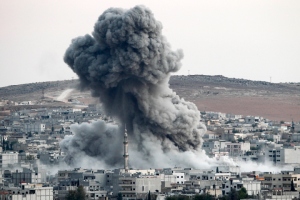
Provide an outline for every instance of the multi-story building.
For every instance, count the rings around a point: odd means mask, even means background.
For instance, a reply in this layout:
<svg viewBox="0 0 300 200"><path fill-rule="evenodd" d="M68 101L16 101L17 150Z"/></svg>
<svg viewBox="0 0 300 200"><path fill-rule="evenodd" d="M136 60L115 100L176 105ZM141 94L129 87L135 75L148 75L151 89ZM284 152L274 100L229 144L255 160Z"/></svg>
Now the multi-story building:
<svg viewBox="0 0 300 200"><path fill-rule="evenodd" d="M292 181L296 190L300 191L300 174L298 174L293 171L283 171L280 173L275 174L269 173L264 173L264 179L262 182L262 189L274 190L278 190L279 189L283 191L291 191L291 187Z"/></svg>
<svg viewBox="0 0 300 200"><path fill-rule="evenodd" d="M118 181L118 187L114 188L114 194L116 194L121 193L124 200L135 199L144 199L149 191L152 192L160 192L161 190L161 180L159 176L143 176L136 174L132 176L120 175Z"/></svg>
<svg viewBox="0 0 300 200"><path fill-rule="evenodd" d="M248 142L233 143L229 142L230 143L226 143L225 151L229 152L229 156L238 156L242 155L248 151L250 151L250 143Z"/></svg>
<svg viewBox="0 0 300 200"><path fill-rule="evenodd" d="M247 190L248 195L257 195L260 193L261 189L261 182L259 181L257 181L252 178L244 178L240 179L231 179L223 182L222 187L222 194L224 195L228 195L231 190L234 189L238 191L243 187Z"/></svg>
<svg viewBox="0 0 300 200"><path fill-rule="evenodd" d="M17 187L15 188L11 187L7 188L2 188L1 195L2 199L21 200L53 200L53 187L43 187L42 184L22 184L21 187Z"/></svg>
<svg viewBox="0 0 300 200"><path fill-rule="evenodd" d="M46 128L45 124L37 122L35 123L30 123L24 124L24 132L27 133L29 132L34 133L39 133L39 134L43 132L45 132L45 126Z"/></svg>
<svg viewBox="0 0 300 200"><path fill-rule="evenodd" d="M300 147L298 146L294 146L296 147L288 148L278 147L274 148L270 148L266 149L265 154L266 152L266 159L272 162L277 165L290 164L299 164L300 162Z"/></svg>
<svg viewBox="0 0 300 200"><path fill-rule="evenodd" d="M18 163L18 152L4 152L0 153L0 168L8 168Z"/></svg>

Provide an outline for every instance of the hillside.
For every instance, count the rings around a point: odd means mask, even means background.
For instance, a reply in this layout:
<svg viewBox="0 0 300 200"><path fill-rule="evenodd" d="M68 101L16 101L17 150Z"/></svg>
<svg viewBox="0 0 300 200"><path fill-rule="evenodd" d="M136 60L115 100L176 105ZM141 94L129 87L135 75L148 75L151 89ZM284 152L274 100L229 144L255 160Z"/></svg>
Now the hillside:
<svg viewBox="0 0 300 200"><path fill-rule="evenodd" d="M254 81L242 79L229 78L221 76L191 75L189 76L172 76L169 83L171 88L181 97L196 104L199 110L214 111L246 115L257 115L273 120L300 121L300 84L278 84L260 81ZM72 99L85 104L94 103L98 100L91 97L89 91L81 91L77 90L78 80L64 80L66 81L43 82L9 86L0 88L0 98L17 102L24 101L36 101L39 105L50 106L59 105L70 106L66 99Z"/></svg>

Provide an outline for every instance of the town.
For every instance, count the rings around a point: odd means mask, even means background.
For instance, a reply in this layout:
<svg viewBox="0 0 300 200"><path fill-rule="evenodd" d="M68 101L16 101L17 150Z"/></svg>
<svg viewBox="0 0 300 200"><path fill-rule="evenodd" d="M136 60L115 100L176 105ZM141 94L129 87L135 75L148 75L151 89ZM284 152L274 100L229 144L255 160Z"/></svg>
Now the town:
<svg viewBox="0 0 300 200"><path fill-rule="evenodd" d="M222 164L205 169L197 169L186 167L184 163L180 163L172 168L148 169L136 169L130 168L130 155L128 164L128 154L124 152L125 163L124 168L109 169L101 168L73 168L64 164L65 152L61 149L59 144L66 135L73 135L71 124L91 123L92 121L103 120L109 123L115 123L113 119L104 115L100 104L91 104L87 106L76 106L79 102L69 99L69 103L74 106L64 107L58 106L34 108L27 108L23 105L34 105L33 101L14 102L2 99L0 103L2 116L0 121L1 147L0 161L1 169L0 180L1 188L0 193L1 199L75 199L73 195L82 193L87 199L155 199L189 198L199 196L208 196L212 199L236 199L232 196L239 194L238 199L290 199L299 198L300 184L300 122L288 121L272 121L259 116L246 116L217 112L201 111L201 121L206 125L207 130L203 138L202 148L207 156L215 160L230 159L233 163L256 164L257 168L249 170L240 165ZM124 139L124 150L129 143ZM9 105L14 105L14 109L9 109ZM18 105L21 109L15 109Z"/></svg>

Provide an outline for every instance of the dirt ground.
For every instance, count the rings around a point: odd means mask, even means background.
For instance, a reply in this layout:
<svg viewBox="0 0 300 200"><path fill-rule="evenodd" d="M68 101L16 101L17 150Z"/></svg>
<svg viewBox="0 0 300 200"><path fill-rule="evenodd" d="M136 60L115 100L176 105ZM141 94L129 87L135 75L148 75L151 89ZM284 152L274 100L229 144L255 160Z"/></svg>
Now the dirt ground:
<svg viewBox="0 0 300 200"><path fill-rule="evenodd" d="M263 117L272 120L281 121L279 120L291 121L293 120L297 122L300 121L300 97L287 97L289 98L281 97L255 97L219 97L215 98L213 97L209 98L205 98L194 101L200 111L206 110L207 111L223 112L228 113L246 115L262 116Z"/></svg>

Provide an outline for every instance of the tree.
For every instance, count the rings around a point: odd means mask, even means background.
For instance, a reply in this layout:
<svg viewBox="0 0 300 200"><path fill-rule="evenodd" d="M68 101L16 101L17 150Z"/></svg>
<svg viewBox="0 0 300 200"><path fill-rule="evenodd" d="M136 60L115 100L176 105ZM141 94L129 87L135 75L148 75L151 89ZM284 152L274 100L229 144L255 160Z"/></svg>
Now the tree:
<svg viewBox="0 0 300 200"><path fill-rule="evenodd" d="M76 196L76 191L72 190L70 190L67 194L65 198L67 200L73 200L77 199Z"/></svg>
<svg viewBox="0 0 300 200"><path fill-rule="evenodd" d="M122 197L122 193L118 193L117 200L122 200L123 198Z"/></svg>
<svg viewBox="0 0 300 200"><path fill-rule="evenodd" d="M246 199L248 196L246 188L242 187L238 192L238 198L241 199Z"/></svg>
<svg viewBox="0 0 300 200"><path fill-rule="evenodd" d="M85 200L86 198L86 193L82 185L81 185L79 186L78 187L76 191L74 191L72 190L68 192L68 194L66 196L66 200Z"/></svg>
<svg viewBox="0 0 300 200"><path fill-rule="evenodd" d="M204 193L206 194L199 194L201 195L198 194L194 196L194 200L210 200L214 199L213 196L208 193Z"/></svg>
<svg viewBox="0 0 300 200"><path fill-rule="evenodd" d="M84 200L86 196L86 193L82 185L80 185L77 189L77 200Z"/></svg>
<svg viewBox="0 0 300 200"><path fill-rule="evenodd" d="M232 200L238 200L239 198L238 199L238 194L236 190L234 189L232 189L228 196L229 196L229 199Z"/></svg>
<svg viewBox="0 0 300 200"><path fill-rule="evenodd" d="M189 197L185 195L178 195L176 196L171 196L166 198L166 200L189 200Z"/></svg>
<svg viewBox="0 0 300 200"><path fill-rule="evenodd" d="M296 191L293 180L291 182L291 191Z"/></svg>

